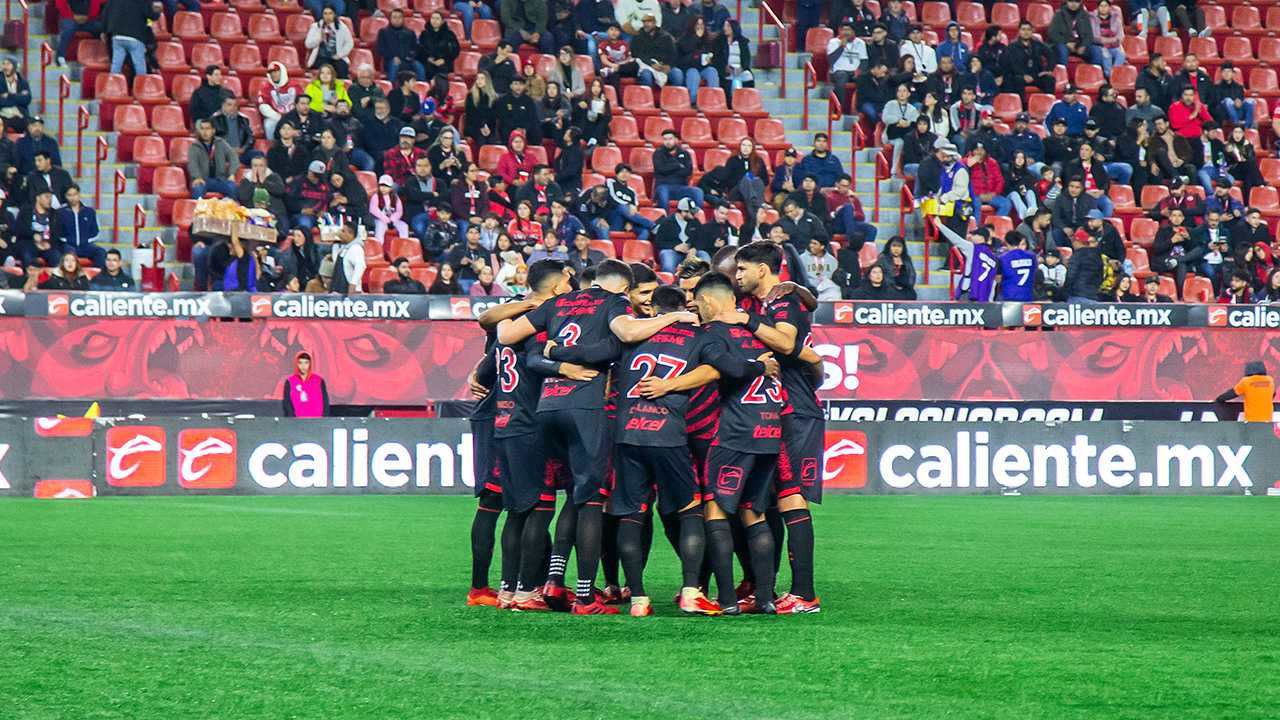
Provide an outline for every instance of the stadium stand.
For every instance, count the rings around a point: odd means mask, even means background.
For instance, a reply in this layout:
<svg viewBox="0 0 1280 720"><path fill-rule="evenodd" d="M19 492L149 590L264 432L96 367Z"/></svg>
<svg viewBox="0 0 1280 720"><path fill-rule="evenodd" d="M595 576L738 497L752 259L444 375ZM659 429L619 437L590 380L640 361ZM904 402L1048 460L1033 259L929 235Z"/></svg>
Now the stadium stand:
<svg viewBox="0 0 1280 720"><path fill-rule="evenodd" d="M937 226L959 221L920 213L922 200L943 193L935 131L942 131L974 183L966 203L993 231L1026 233L1035 252L1078 246L1077 229L1101 242L1116 275L1190 274L1210 282L1187 300L1216 297L1232 270L1245 269L1260 292L1274 264L1238 251L1280 223L1280 161L1272 158L1280 87L1273 65L1280 56L1280 13L1236 3L1209 6L1169 28L1133 17L1126 3L1108 6L1114 22L1091 2L1076 9L1039 4L903 3L905 18L889 17L875 1L827 4L818 27L800 27L795 0L768 0L766 8L715 4L736 26L732 43L715 26L705 39L677 31L670 75L634 65L600 28L579 27L576 13L547 30L559 39L589 29L591 41L576 41L570 66L532 44L506 49L501 15L473 21L469 38L460 18L442 3L400 3L404 22L396 28L390 9L348 4L352 48L309 45L317 21L294 5L205 3L149 25L157 40L144 75L99 38L76 32L60 43L57 5L31 3L26 51L4 76L30 93L5 119L15 157L4 204L14 222L33 201L35 148L50 149L98 212L99 248L166 245L165 271L183 288L218 288L221 277L206 271L210 248L190 234L192 197L230 194L251 205L255 189L267 192L285 238L270 253L282 267L296 272L288 231L349 218L384 238L365 245L372 267L401 254L428 265L467 251L461 227L495 213L482 239L496 265L524 261L537 247L512 212L523 198L535 204L533 221L550 223L548 191L559 190L595 242L626 258L656 264L658 236L611 207L630 198L614 174L628 162L637 215L661 222L672 209L652 206L656 184L687 186L669 199L701 196L703 220L728 202L738 242L766 236L777 221L803 254L805 213L814 213L841 268L876 262L892 236L903 236L912 276L894 278L901 299L945 299L966 271L952 262ZM435 208L460 205L453 190L474 158L490 203L443 222ZM1185 206L1191 246L1162 252L1161 230L1173 206ZM811 284L827 298L854 297L861 272L845 272L833 290L818 261ZM403 209L399 227L378 198L379 174L390 174ZM673 173L662 134L677 130L690 165ZM699 42L711 49L718 84L699 80ZM798 201L800 215L757 224L788 198ZM1073 26L1089 27L1090 45L1070 49L1063 39ZM349 78L320 77L327 57L349 63ZM384 53L397 53L413 81L391 77ZM1037 230L1029 217L1037 204L1053 208L1050 227ZM607 186L605 211L585 206L595 183ZM893 59L883 80L876 82L867 57ZM491 249L503 230L512 236L514 257ZM531 180L539 163L549 164L553 187ZM200 118L210 118L215 136L206 145L198 137ZM1213 222L1228 244L1222 251L1207 247ZM1081 177L1087 200L1072 202L1068 186ZM418 180L413 165L419 155L431 161L430 173ZM461 156L436 143L448 126ZM916 21L925 35L920 47L905 38ZM42 261L29 253L11 253L10 265ZM507 88L517 75L529 80L518 96ZM1245 208L1257 208L1264 230L1255 230ZM939 107L913 123L927 97ZM516 129L524 131L525 148L508 147ZM656 41L638 34L631 42L647 51ZM236 162L224 178L216 167L228 157ZM899 85L906 86L906 106L893 99ZM1029 168L1012 167L1020 149ZM497 93L476 87L479 74ZM946 56L956 69L935 69ZM546 97L553 80L560 97Z"/></svg>

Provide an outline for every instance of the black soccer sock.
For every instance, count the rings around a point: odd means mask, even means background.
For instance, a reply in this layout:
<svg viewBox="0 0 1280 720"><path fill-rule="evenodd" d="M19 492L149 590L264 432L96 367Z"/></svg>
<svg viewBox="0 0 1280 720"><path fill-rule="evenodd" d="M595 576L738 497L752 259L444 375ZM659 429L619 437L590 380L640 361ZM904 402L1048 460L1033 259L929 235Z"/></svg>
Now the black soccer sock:
<svg viewBox="0 0 1280 720"><path fill-rule="evenodd" d="M750 552L744 527L739 517L731 516L728 520L732 534L733 550L742 569L744 582L756 585L756 577L750 557Z"/></svg>
<svg viewBox="0 0 1280 720"><path fill-rule="evenodd" d="M556 523L555 535L552 545L549 565L546 576L546 580L563 586L568 559L570 555L576 535L577 513L577 507L570 498L563 505Z"/></svg>
<svg viewBox="0 0 1280 720"><path fill-rule="evenodd" d="M676 551L677 555L681 555L680 540L680 512L660 515L660 519L662 523L664 534L672 547Z"/></svg>
<svg viewBox="0 0 1280 720"><path fill-rule="evenodd" d="M518 583L522 552L521 544L524 526L529 513L510 512L507 516L502 533L501 542L502 549L500 590L514 592Z"/></svg>
<svg viewBox="0 0 1280 720"><path fill-rule="evenodd" d="M618 555L625 573L626 585L630 590L633 598L646 595L643 585L643 571L645 564L643 545L643 536L644 520L638 512L624 516L618 517L619 525L617 540Z"/></svg>
<svg viewBox="0 0 1280 720"><path fill-rule="evenodd" d="M724 519L706 521L706 549L709 556L720 602L722 608L728 608L736 605L735 587L733 579L733 541L729 522Z"/></svg>
<svg viewBox="0 0 1280 720"><path fill-rule="evenodd" d="M683 587L700 587L702 569L704 564L706 542L704 517L701 507L697 506L678 513L678 553L681 559Z"/></svg>
<svg viewBox="0 0 1280 720"><path fill-rule="evenodd" d="M554 515L554 503L549 501L541 501L528 514L521 537L521 558L520 579L516 590L525 592L538 590L538 581L542 575L542 569L545 565L544 547L547 530Z"/></svg>
<svg viewBox="0 0 1280 720"><path fill-rule="evenodd" d="M471 588L481 589L489 586L489 571L493 556L497 523L503 507L501 494L484 491L481 496L475 517L471 529L472 573Z"/></svg>
<svg viewBox="0 0 1280 720"><path fill-rule="evenodd" d="M577 529L575 549L578 575L577 582L577 595L581 604L588 605L596 601L594 594L594 585L600 559L603 506L602 499L596 499L579 506L577 516Z"/></svg>
<svg viewBox="0 0 1280 720"><path fill-rule="evenodd" d="M791 593L807 601L813 601L816 596L814 585L814 549L815 545L814 532L809 509L798 509L783 512L782 517L785 522L787 530L788 550L792 573Z"/></svg>
<svg viewBox="0 0 1280 720"><path fill-rule="evenodd" d="M617 538L621 519L617 516L605 514L602 519L601 554L601 567L606 585L619 586L619 563L618 542Z"/></svg>
<svg viewBox="0 0 1280 720"><path fill-rule="evenodd" d="M643 525L641 539L642 544L644 561L646 565L648 561L652 546L654 533L653 510L642 515Z"/></svg>
<svg viewBox="0 0 1280 720"><path fill-rule="evenodd" d="M774 590L775 578L773 560L774 552L772 531L766 522L759 522L746 528L746 533L757 580L756 593L757 606L774 599Z"/></svg>
<svg viewBox="0 0 1280 720"><path fill-rule="evenodd" d="M768 509L765 514L765 519L773 536L774 559L774 575L775 579L780 571L782 551L784 543L786 527L781 513L776 504Z"/></svg>

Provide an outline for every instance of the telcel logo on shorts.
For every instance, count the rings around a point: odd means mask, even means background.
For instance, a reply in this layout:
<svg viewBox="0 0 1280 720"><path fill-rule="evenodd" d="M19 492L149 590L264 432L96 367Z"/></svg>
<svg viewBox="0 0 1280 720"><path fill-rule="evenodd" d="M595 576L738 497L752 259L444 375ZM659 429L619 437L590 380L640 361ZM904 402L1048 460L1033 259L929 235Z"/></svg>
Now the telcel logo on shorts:
<svg viewBox="0 0 1280 720"><path fill-rule="evenodd" d="M867 443L865 434L860 431L826 431L825 436L823 470L823 485L829 488L860 488L866 486L867 472Z"/></svg>
<svg viewBox="0 0 1280 720"><path fill-rule="evenodd" d="M179 463L178 467L179 483L182 487L190 489L222 489L235 487L236 478L236 436L234 431L229 429L186 429L179 432Z"/></svg>
<svg viewBox="0 0 1280 720"><path fill-rule="evenodd" d="M262 295L253 295L251 301L251 313L252 317L271 317L272 313L272 300L270 296Z"/></svg>
<svg viewBox="0 0 1280 720"><path fill-rule="evenodd" d="M165 483L165 433L163 428L155 426L122 426L110 428L106 434L106 479L110 485L121 487L143 487L160 486Z"/></svg>

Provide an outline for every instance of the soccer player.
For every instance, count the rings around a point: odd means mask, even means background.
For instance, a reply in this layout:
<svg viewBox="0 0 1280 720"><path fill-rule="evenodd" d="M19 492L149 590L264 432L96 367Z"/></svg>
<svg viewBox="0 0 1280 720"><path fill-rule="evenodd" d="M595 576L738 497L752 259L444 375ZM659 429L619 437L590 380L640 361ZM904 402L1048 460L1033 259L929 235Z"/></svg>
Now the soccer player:
<svg viewBox="0 0 1280 720"><path fill-rule="evenodd" d="M503 581L498 597L500 607L508 606L518 610L549 610L538 591L545 575L546 524L527 522L534 512L549 515L554 511L554 492L548 485L547 464L535 418L542 377L529 371L525 363L531 347L537 358L542 347L535 337L516 344L497 344L491 354L497 371L493 394L495 413L493 435L500 479L504 489L502 498L509 515L502 534L503 559L502 566ZM517 306L507 313L508 319L531 311L550 299L570 292L573 288L563 262L545 258L530 265L528 278L531 294L522 301L498 307ZM561 363L551 370L573 377L591 379L597 371Z"/></svg>
<svg viewBox="0 0 1280 720"><path fill-rule="evenodd" d="M652 401L641 396L639 384L649 377L669 379L703 363L721 369L736 359L726 357L718 341L704 342L705 329L689 323L675 323L627 351L614 370L619 385L614 463L616 478L611 499L611 513L620 519L618 548L631 598L631 614L638 617L653 614L642 580L646 558L643 511L656 483L659 513L664 517L675 515L678 519L676 548L681 561L682 579L679 607L687 613L716 615L721 609L705 598L698 585L706 546L700 487L694 472L685 420L690 396L688 391L670 393ZM652 292L652 305L659 314L680 313L685 305L685 293L677 287L667 286ZM757 374L764 371L764 363L753 363Z"/></svg>
<svg viewBox="0 0 1280 720"><path fill-rule="evenodd" d="M694 322L692 313L671 313L655 318L635 318L626 295L634 285L630 266L612 259L599 262L592 286L580 292L556 298L522 317L499 324L498 337L503 344L516 344L537 333L546 333L549 344L546 357L557 362L576 362L600 373L587 381L555 376L544 380L537 410L537 423L542 427L545 444L555 456L565 463L573 479L572 500L577 510L575 550L578 574L577 597L571 609L574 614L616 614L617 609L600 603L593 591L601 550L602 515L607 463L605 392L607 370L621 352L621 343L639 343L674 322ZM550 578L542 593L549 605L566 597L565 587L553 585ZM537 513L529 520L532 526L542 525L534 536L541 537L550 521L549 513Z"/></svg>
<svg viewBox="0 0 1280 720"><path fill-rule="evenodd" d="M813 361L821 361L812 350L805 351L810 332L810 316L795 293L767 299L779 281L778 277L782 256L776 243L759 241L740 248L736 256L738 286L749 296L742 304L749 312L731 310L720 316L723 321L743 324L778 357L784 401L781 413L781 453L779 458L778 509L785 527L792 570L792 589L778 599L777 610L782 614L819 612L820 606L814 586L814 534L808 503L821 503L825 421L817 399L817 389L821 375L815 372ZM757 582L757 599L761 589Z"/></svg>

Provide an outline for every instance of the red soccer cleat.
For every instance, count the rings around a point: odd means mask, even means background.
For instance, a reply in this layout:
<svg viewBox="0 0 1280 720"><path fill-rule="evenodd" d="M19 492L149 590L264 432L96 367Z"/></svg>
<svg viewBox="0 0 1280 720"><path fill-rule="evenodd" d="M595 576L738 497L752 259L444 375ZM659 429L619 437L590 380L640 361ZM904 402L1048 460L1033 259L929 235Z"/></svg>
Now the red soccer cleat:
<svg viewBox="0 0 1280 720"><path fill-rule="evenodd" d="M633 600L630 609L630 614L634 617L639 617L650 616L655 613L646 597L643 601L638 600Z"/></svg>
<svg viewBox="0 0 1280 720"><path fill-rule="evenodd" d="M688 614L697 614L713 616L722 614L722 610L718 604L706 598L702 592L699 592L695 595L686 596L682 595L676 600L680 610Z"/></svg>
<svg viewBox="0 0 1280 720"><path fill-rule="evenodd" d="M515 602L513 598L505 598L498 596L496 603L496 607L501 610L514 610Z"/></svg>
<svg viewBox="0 0 1280 720"><path fill-rule="evenodd" d="M512 609L519 612L549 612L553 609L546 603L542 597L535 595L523 601L516 601L513 605Z"/></svg>
<svg viewBox="0 0 1280 720"><path fill-rule="evenodd" d="M540 595L553 612L569 612L571 608L576 602L576 596L570 591L562 585L549 582L540 589Z"/></svg>
<svg viewBox="0 0 1280 720"><path fill-rule="evenodd" d="M738 606L741 614L755 614L757 611L757 603L755 594L753 592L752 594L744 598L739 599Z"/></svg>
<svg viewBox="0 0 1280 720"><path fill-rule="evenodd" d="M611 615L619 613L619 609L614 606L605 605L598 601L585 605L579 602L575 602L572 606L571 614L578 615Z"/></svg>
<svg viewBox="0 0 1280 720"><path fill-rule="evenodd" d="M812 601L807 601L796 595L788 593L780 597L776 602L777 614L801 614L816 613L820 612L820 601L817 597Z"/></svg>
<svg viewBox="0 0 1280 720"><path fill-rule="evenodd" d="M498 606L498 600L496 591L489 587L481 589L470 589L467 598L467 606Z"/></svg>

